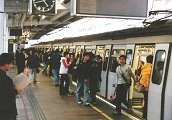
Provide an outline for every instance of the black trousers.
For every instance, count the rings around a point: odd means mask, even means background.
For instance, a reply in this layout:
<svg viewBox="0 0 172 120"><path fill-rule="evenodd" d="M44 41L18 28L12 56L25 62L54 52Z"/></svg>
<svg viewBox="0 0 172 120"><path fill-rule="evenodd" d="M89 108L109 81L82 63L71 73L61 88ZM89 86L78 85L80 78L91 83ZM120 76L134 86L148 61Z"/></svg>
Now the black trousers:
<svg viewBox="0 0 172 120"><path fill-rule="evenodd" d="M17 120L16 116L10 116L10 115L7 117L0 117L0 120Z"/></svg>
<svg viewBox="0 0 172 120"><path fill-rule="evenodd" d="M18 74L22 73L24 70L25 66L17 66L18 70Z"/></svg>
<svg viewBox="0 0 172 120"><path fill-rule="evenodd" d="M60 85L60 95L65 95L69 93L69 81L68 74L61 74Z"/></svg>
<svg viewBox="0 0 172 120"><path fill-rule="evenodd" d="M143 118L146 119L147 119L147 113L148 99L148 91L144 91L143 93L144 97L144 103L143 114Z"/></svg>
<svg viewBox="0 0 172 120"><path fill-rule="evenodd" d="M116 111L121 113L121 106L122 102L128 109L129 105L127 99L127 93L128 89L125 84L118 84L116 90Z"/></svg>

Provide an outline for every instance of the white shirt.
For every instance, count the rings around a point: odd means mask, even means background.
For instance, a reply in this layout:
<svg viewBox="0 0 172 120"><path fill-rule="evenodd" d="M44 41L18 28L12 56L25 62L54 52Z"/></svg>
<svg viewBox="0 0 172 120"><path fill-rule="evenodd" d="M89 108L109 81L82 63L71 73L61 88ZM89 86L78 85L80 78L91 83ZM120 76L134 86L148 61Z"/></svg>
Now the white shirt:
<svg viewBox="0 0 172 120"><path fill-rule="evenodd" d="M65 68L65 67L62 61L65 60L67 61L67 58L65 57L61 57L61 61L60 59L61 64L59 72L61 74L68 74L68 68Z"/></svg>
<svg viewBox="0 0 172 120"><path fill-rule="evenodd" d="M119 65L116 69L117 79L117 84L122 84L126 83L125 80L124 81L121 75L123 73L126 78L129 79L132 77L135 81L135 77L131 69L130 65L125 64L120 66ZM121 70L122 70L122 71L121 72Z"/></svg>

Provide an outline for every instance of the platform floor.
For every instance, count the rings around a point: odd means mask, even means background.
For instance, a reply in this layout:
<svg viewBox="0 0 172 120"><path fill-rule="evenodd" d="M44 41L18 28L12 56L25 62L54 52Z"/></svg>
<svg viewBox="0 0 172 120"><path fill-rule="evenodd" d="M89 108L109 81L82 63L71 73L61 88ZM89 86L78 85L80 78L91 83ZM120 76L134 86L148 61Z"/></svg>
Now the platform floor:
<svg viewBox="0 0 172 120"><path fill-rule="evenodd" d="M54 86L52 78L48 77L49 76L44 76L40 73L38 76L37 82L36 84L32 83L29 87L29 91L33 93L32 97L25 94L27 94L27 90L20 95L17 99L18 119L19 120L37 120L35 117L35 112L40 113L39 111L41 110L41 111L45 118L43 119L38 119L41 120L134 120L125 115L117 116L113 116L112 114L114 110L115 109L106 104L101 101L98 101L98 104L90 107L86 107L82 105L78 105L75 100L75 96L60 96L59 93L59 87ZM35 105L31 105L34 103L29 103L30 98L31 99L35 99L37 103L36 105L37 106L41 109L38 111L32 106L36 106ZM12 75L15 72L11 72Z"/></svg>

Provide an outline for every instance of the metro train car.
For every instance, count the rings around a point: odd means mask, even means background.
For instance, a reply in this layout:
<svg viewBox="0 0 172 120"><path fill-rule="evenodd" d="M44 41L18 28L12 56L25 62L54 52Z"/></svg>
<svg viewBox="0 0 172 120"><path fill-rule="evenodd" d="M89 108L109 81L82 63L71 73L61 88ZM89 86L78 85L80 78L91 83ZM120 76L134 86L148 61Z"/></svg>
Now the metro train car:
<svg viewBox="0 0 172 120"><path fill-rule="evenodd" d="M72 38L68 38L61 40L56 40L52 42L49 46L53 49L59 49L64 51L68 51L75 54L75 55L80 54L81 57L83 52L91 52L95 54L95 55L99 55L103 58L102 71L101 75L102 79L101 84L100 95L106 99L107 99L112 95L115 90L115 86L114 88L112 84L116 83L116 69L114 64L120 55L126 55L127 58L126 63L131 65L133 71L136 75L139 65L139 61L144 61L146 64L146 56L150 55L154 55L154 58L150 82L148 94L148 120L172 120L172 86L171 88L172 82L172 48L172 25L169 24L165 25L154 26L150 26L145 28L135 28L118 31L97 34L93 35L89 35L81 37ZM143 100L143 94L138 92L134 91L133 87L135 86L133 81L128 94L128 100L131 102L133 110L136 114L142 115L141 111L142 111L144 101ZM157 70L159 61L160 62L164 63L160 72L161 77L158 78L159 75L155 75L155 71ZM39 45L35 45L35 47L40 48L47 47L40 43Z"/></svg>

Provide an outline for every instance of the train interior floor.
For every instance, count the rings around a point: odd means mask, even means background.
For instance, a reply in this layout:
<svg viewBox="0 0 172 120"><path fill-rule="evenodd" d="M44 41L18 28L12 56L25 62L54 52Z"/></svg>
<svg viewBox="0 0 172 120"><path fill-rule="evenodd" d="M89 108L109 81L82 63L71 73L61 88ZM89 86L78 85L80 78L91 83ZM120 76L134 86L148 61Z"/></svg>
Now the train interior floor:
<svg viewBox="0 0 172 120"><path fill-rule="evenodd" d="M43 120L107 120L105 119L112 120L132 120L132 118L123 114L120 116L113 116L114 108L113 108L107 104L99 100L98 101L96 105L91 105L90 107L86 107L82 105L78 105L75 100L75 96L60 96L59 93L59 87L55 87L53 83L53 79L47 76L43 76L40 72L38 75L37 81L39 81L37 83L33 83L28 87L26 88L22 94L16 97L17 101L18 116L18 120L38 120L36 119ZM8 72L9 76L14 77L15 73L16 73L14 68L13 70Z"/></svg>

